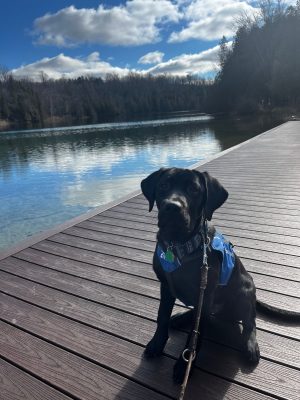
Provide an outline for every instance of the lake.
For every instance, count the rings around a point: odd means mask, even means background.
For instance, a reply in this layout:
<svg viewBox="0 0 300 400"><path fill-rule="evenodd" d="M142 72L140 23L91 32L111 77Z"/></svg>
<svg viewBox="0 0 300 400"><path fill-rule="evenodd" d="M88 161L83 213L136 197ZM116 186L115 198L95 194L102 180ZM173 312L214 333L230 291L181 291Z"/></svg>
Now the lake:
<svg viewBox="0 0 300 400"><path fill-rule="evenodd" d="M103 124L86 126L25 131L5 132L0 133L0 249L6 248L24 239L28 236L44 230L87 211L94 207L105 204L139 188L141 179L151 172L163 166L186 167L205 159L277 125L282 122L271 117L239 119L213 119L209 116L201 115L174 114L169 118L128 123Z"/></svg>

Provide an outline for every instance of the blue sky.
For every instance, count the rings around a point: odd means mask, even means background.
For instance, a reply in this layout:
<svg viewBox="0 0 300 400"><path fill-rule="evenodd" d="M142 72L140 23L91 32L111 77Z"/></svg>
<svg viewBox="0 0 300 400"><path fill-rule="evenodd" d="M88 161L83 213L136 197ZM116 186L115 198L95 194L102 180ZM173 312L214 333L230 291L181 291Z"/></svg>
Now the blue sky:
<svg viewBox="0 0 300 400"><path fill-rule="evenodd" d="M165 73L181 75L192 74L207 76L215 74L218 68L218 42L224 34L230 39L234 33L236 19L243 14L253 15L257 12L256 1L226 0L91 0L12 0L1 2L0 27L0 64L5 66L17 76L29 76L34 79L40 79L41 72L54 79L62 77L73 78L82 75L89 75L105 77L108 72L124 75L131 71L138 72Z"/></svg>

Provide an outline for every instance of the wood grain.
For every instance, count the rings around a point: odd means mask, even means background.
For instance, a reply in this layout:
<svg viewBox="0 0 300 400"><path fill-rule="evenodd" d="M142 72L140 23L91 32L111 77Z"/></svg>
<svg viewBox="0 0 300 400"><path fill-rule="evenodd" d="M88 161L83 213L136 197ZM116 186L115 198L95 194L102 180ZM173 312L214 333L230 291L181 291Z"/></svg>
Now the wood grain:
<svg viewBox="0 0 300 400"><path fill-rule="evenodd" d="M18 365L33 374L39 376L56 387L62 388L72 396L85 400L114 399L124 399L133 398L142 400L146 399L161 400L165 399L166 397L157 393L121 376L71 353L61 349L12 326L0 321L1 336L0 337L0 354L4 357L9 357Z"/></svg>
<svg viewBox="0 0 300 400"><path fill-rule="evenodd" d="M0 359L0 400L71 400L71 398L56 390L25 372L14 366L2 359Z"/></svg>

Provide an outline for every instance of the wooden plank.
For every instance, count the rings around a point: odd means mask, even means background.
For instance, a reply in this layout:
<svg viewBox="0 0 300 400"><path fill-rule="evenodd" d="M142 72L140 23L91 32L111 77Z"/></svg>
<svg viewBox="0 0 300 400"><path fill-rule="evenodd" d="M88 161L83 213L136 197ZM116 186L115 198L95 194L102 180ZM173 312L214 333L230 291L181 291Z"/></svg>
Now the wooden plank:
<svg viewBox="0 0 300 400"><path fill-rule="evenodd" d="M112 216L106 216L102 214L99 215L86 221L86 223L91 223L95 225L101 226L102 224L115 226L127 228L134 230L138 232L148 232L150 236L151 233L156 233L158 229L157 224L155 224L151 221L145 222L140 223L135 221L127 220L116 217L118 218L116 218Z"/></svg>
<svg viewBox="0 0 300 400"><path fill-rule="evenodd" d="M140 234L140 240L135 237L121 235L119 230L118 234L111 234L104 233L99 230L92 230L84 228L75 227L67 230L64 233L80 237L103 242L145 250L153 252L155 244L155 239L150 240L143 237L143 233ZM258 236L255 240L256 234L251 234L239 236L237 232L229 229L222 232L227 235L228 239L240 247L245 247L260 250L268 251L272 253L276 253L290 255L300 257L300 245L299 247L292 245L279 242L275 242L277 246L274 246L274 242L270 242L264 239L266 235Z"/></svg>
<svg viewBox="0 0 300 400"><path fill-rule="evenodd" d="M138 249L133 249L128 247L107 243L99 242L79 237L68 235L62 233L58 233L50 238L50 241L69 245L70 246L87 250L96 251L94 252L110 255L142 262L149 262L149 257L151 260L151 252Z"/></svg>
<svg viewBox="0 0 300 400"><path fill-rule="evenodd" d="M241 204L227 204L225 203L220 210L233 212L238 213L243 213L246 209L247 213L249 213L264 217L268 217L269 214L273 215L277 215L277 218L287 218L287 220L292 220L291 216L296 218L294 219L299 222L300 212L296 209L282 209L275 206L270 205L269 207L265 207L258 205L252 206L248 205L248 206ZM128 203L123 203L126 204Z"/></svg>
<svg viewBox="0 0 300 400"><path fill-rule="evenodd" d="M238 185L242 182L244 187L262 187L266 188L275 189L279 188L283 191L294 193L300 193L299 187L295 184L295 178L299 175L296 170L293 178L291 175L290 179L285 179L284 176L277 175L278 171L274 170L269 172L269 175L262 175L258 172L252 172L252 174L244 174L239 172L238 174L233 174L233 176L228 176L228 169L224 174L224 164L223 167L223 171L216 172L218 177L223 181L233 185ZM273 172L276 176L274 180L269 176ZM282 181L284 181L284 187L280 186ZM211 173L214 169L210 169Z"/></svg>
<svg viewBox="0 0 300 400"><path fill-rule="evenodd" d="M261 173L259 170L253 171L246 173L244 171L240 171L236 174L228 175L227 170L231 169L230 165L222 162L223 168L223 172L221 169L209 168L209 171L216 173L218 177L225 180L230 183L234 184L242 182L246 185L264 186L272 188L273 187L280 187L280 183L284 180L284 187L282 187L282 190L293 191L299 191L299 189L295 183L295 177L298 176L298 171L294 169L294 173L287 174L285 179L283 174L278 174L278 169L272 169L268 170L268 174ZM287 160L283 159L282 160L285 164ZM260 163L259 168L264 167ZM273 174L277 176L269 176L273 173ZM224 171L224 164L226 168L227 167ZM244 168L246 164L245 165L243 161Z"/></svg>
<svg viewBox="0 0 300 400"><path fill-rule="evenodd" d="M56 390L21 370L10 364L4 360L0 358L0 400L70 400L71 398Z"/></svg>
<svg viewBox="0 0 300 400"><path fill-rule="evenodd" d="M137 278L121 274L115 274L116 281L114 282L108 270L104 281L105 285L97 281L82 279L82 274L74 274L70 275L59 271L65 271L65 268L60 269L54 269L42 268L25 261L11 258L2 261L0 265L0 270L43 284L98 302L118 308L118 304L123 301L126 305L125 310L134 314L140 315L138 312L140 303L144 304L141 312L143 316L155 319L158 306L158 302L154 302L150 299L159 299L159 283L155 281L146 280L139 276L140 283L140 287L137 282ZM280 301L287 309L291 309L290 303L296 308L299 301L289 297L294 296L299 298L299 284L287 281L282 283L279 279L252 274L257 288L262 288L265 290L258 290L259 299L266 299L273 304L278 304ZM288 297L281 297L282 293ZM275 292L275 295L270 293L270 291ZM143 295L141 298L135 295ZM130 294L125 292L130 290ZM267 287L267 293L264 292Z"/></svg>
<svg viewBox="0 0 300 400"><path fill-rule="evenodd" d="M236 254L244 258L253 259L280 265L290 266L299 269L299 257L294 256L290 255L275 253L270 252L272 251L257 250L253 248L243 247L235 245L235 250Z"/></svg>
<svg viewBox="0 0 300 400"><path fill-rule="evenodd" d="M295 382L296 372L290 369L275 364L265 360L261 360L259 367L255 370L256 372L254 379L250 378L251 386L258 388L263 389L261 379L262 372L267 368L271 376L276 376L275 373L280 374L281 380L279 386L277 382L276 390L281 391L283 387L286 394L287 390L286 385L290 388L288 395L291 396L290 398L294 398L294 391L296 388ZM237 354L233 351L229 349L224 349L223 347L217 346L217 349L215 350L216 345L214 344L212 345L206 342L204 349L201 353L201 360L198 365L205 369L207 368L207 360L203 361L203 357L208 357L208 359L217 357L216 355L222 353L222 358L218 362L218 366L217 371L220 376L223 375L228 378L231 378L231 373L232 369L237 370L240 363L240 361L237 357ZM128 351L131 356L131 349L126 345L125 349L126 353L124 361L119 359L120 355L119 352L116 352L117 356L116 360L112 361L113 359L110 354L107 358L108 362L115 362L118 366L120 362L124 362L128 362ZM77 344L78 346L84 336L89 343L89 346L92 346L92 352L95 353L94 349L99 347L98 346L94 347L93 342L89 342L90 338L90 332L84 330L87 335L82 336L82 332L78 331L79 327L76 331L80 339ZM232 377L235 381L243 383L246 381L250 385L247 371L244 370L243 373L239 372L238 375L238 380L236 376ZM61 328L61 333L57 332L55 339L59 344L61 340L60 336L65 336L66 333L65 328L65 324L63 324ZM18 339L26 342L26 351L29 347L28 342L32 340L26 335L18 333ZM101 350L104 344L106 344L105 348L114 348L114 344L111 339L110 346L105 343L100 346L99 351ZM62 356L61 358L57 351L55 359L56 363L61 362ZM3 345L3 348L1 345L1 354L3 351L4 345L7 352L7 345L6 347L7 340L4 340L4 342L0 339ZM16 334L12 330L15 329L8 330L7 335L10 338L9 343L11 343L11 334ZM55 350L47 345L47 352L50 353L52 360L52 354ZM168 362L166 366L163 363L164 371L170 372L171 368L168 368ZM34 345L36 355L36 347L40 348L41 343L39 342ZM72 347L74 345L74 334L71 334ZM85 345L80 344L80 352L84 354L84 350L81 348ZM221 365L225 362L226 368L221 370ZM17 346L18 350L22 353L22 346ZM88 373L94 372L90 367ZM45 353L43 351L43 362L45 357ZM211 363L209 363L208 369L211 369ZM49 323L42 325L49 327ZM101 356L101 365L103 363L103 359ZM232 356L236 357L235 358L233 363ZM76 360L78 363L82 363L82 361ZM155 371L158 366L156 360L156 366ZM263 380L265 387L267 383ZM162 367L161 363L159 363L159 367ZM272 389L267 390L272 393ZM67 339L64 338L64 344ZM68 363L68 367L70 368L70 363ZM4 326L0 322L0 326ZM141 356L141 352L137 355ZM31 325L36 326L36 323ZM14 344L14 351L16 346ZM8 354L4 352L5 356ZM289 398L284 396L282 398ZM118 343L117 345L116 345L118 350ZM258 372L257 369L261 369ZM73 333L72 329L70 332ZM56 325L54 325L56 330ZM102 337L100 336L98 340ZM49 332L49 329L46 330ZM102 352L99 353L102 355ZM24 364L21 365L24 367ZM25 366L28 368L28 365ZM49 335L49 333L45 335ZM108 339L106 336L106 340ZM220 373L219 371L223 371ZM76 344L76 337L75 342ZM91 356L91 349L90 354ZM69 341L70 344L70 338ZM123 350L124 353L124 347ZM72 365L73 368L73 362Z"/></svg>
<svg viewBox="0 0 300 400"><path fill-rule="evenodd" d="M70 395L83 400L116 399L126 399L131 398L143 400L145 399L162 400L167 398L157 393L106 369L48 343L1 321L0 322L1 333L0 338L0 354L4 357L9 358L16 364L33 374L52 384L53 386L61 388Z"/></svg>
<svg viewBox="0 0 300 400"><path fill-rule="evenodd" d="M117 244L119 239L116 237L111 241L108 236L105 243L84 238L86 237L72 236L61 233L50 238L51 241L102 253L139 261L151 263L154 249L154 243L149 242L147 246L140 246L144 248L147 247L149 250L138 248L138 241L135 242L135 239L131 239L132 247L127 247L130 242L130 238L126 238L126 246L124 246L124 240L120 240L120 245ZM282 244L280 248L282 252L273 252L271 243L240 238L238 243L235 242L235 250L237 255L240 255L245 258L249 258L287 266L297 268L299 268L300 262L300 257L288 253L288 247Z"/></svg>
<svg viewBox="0 0 300 400"><path fill-rule="evenodd" d="M164 356L150 362L143 357L144 347L129 342L54 314L5 295L0 294L2 309L1 317L8 321L14 317L16 320L15 326L31 331L37 336L45 338L53 344L57 343L64 348L81 355L90 360L119 373L127 377L134 377L135 381L173 397L178 396L179 387L172 382L171 373L175 362L172 358ZM214 398L219 392L219 387L224 385L223 380L219 378L201 371L196 371L197 378L190 381L190 385L193 389L194 394L192 398L197 398L197 393L202 393L208 390L212 391L210 398ZM289 363L293 365L298 362L292 349L292 342L287 339L279 338L280 346L285 345L285 348L290 355ZM240 393L239 386L231 384L233 393ZM273 350L275 360L281 354L281 350ZM250 394L248 389L243 389L245 394ZM207 389L207 379L209 379L209 386ZM285 352L283 360L287 360Z"/></svg>
<svg viewBox="0 0 300 400"><path fill-rule="evenodd" d="M96 255L92 252L86 251L84 254L79 250L75 248L71 248L71 252L68 246L51 244L51 242L43 242L40 244L35 246L35 248L48 252L70 258L70 259L79 260L97 265L110 267L120 271L136 274L140 274L141 268L139 263L135 264L133 261L127 260L122 261L121 259L115 258L116 259L109 258L106 260L107 255ZM245 257L241 255L242 251L240 249L240 256L246 267L250 271L282 278L287 277L291 280L299 281L300 273L298 269L286 267L279 264L270 263L269 259L266 262L258 260L252 260L254 253L245 253ZM153 278L153 274L147 263L142 270L145 277Z"/></svg>
<svg viewBox="0 0 300 400"><path fill-rule="evenodd" d="M129 222L126 227L118 223L120 221L116 220L107 218L101 223L88 220L76 226L78 228L82 228L99 232L118 235L123 236L140 239L154 241L156 240L156 229L152 231L147 229L144 224L140 226L144 229L139 230L136 223L131 223L131 227ZM107 223L103 222L107 220ZM151 229L153 227L150 225Z"/></svg>
<svg viewBox="0 0 300 400"><path fill-rule="evenodd" d="M276 253L273 253L265 251L257 251L253 249L249 249L236 246L236 251L238 255L242 255L243 258L256 258L261 259L266 258L262 261L271 261L273 264L275 259L279 265L291 265L291 258L294 262L294 267L297 267L296 261L297 257L288 256L284 255L280 255L279 261L276 258ZM98 251L97 243L91 242L85 239L80 239L80 245L84 248L93 249L93 251ZM276 278L272 279L266 279L262 276L261 276L258 283L265 279L265 284L264 282L263 287L268 287L271 280L271 286L278 286L278 282ZM127 257L132 259L136 261L140 261L135 256L138 249L126 248L127 252ZM144 253L144 261L151 264L152 258L152 252ZM70 243L70 241L74 241L73 237L67 239L63 237L59 237L60 243ZM291 278L291 284L290 282L291 291L294 286L294 293L298 293L298 287L297 283L293 283ZM287 277L294 278L293 269L291 269L285 273L290 273ZM109 250L114 254L121 251L122 254L122 248L114 251L110 248ZM103 249L99 250L103 252ZM76 244L74 242L74 247ZM286 304L288 302L283 302ZM106 249L104 251L108 251ZM247 262L245 265L247 266Z"/></svg>
<svg viewBox="0 0 300 400"><path fill-rule="evenodd" d="M91 301L41 285L35 282L30 281L2 272L0 283L0 291L64 315L70 318L78 320L84 323L115 335L126 338L137 343L141 343L141 336L146 335L146 343L150 340L155 330L156 325L154 321L141 318L135 315L122 312L123 303L119 304L118 309ZM259 313L257 319L257 327L267 331L276 333L282 336L294 339L300 339L299 325L297 323L288 321L279 321L275 318ZM138 332L135 328L139 326ZM144 307L141 302L140 307ZM171 347L174 342L170 342Z"/></svg>
<svg viewBox="0 0 300 400"><path fill-rule="evenodd" d="M137 350L132 350L137 347L132 343L128 343L124 340L76 322L4 294L0 292L0 317L7 322L13 322L17 326L54 342L59 343L63 346L93 359L98 353L102 359L102 364L106 353L113 352L121 357L123 353L128 354L129 351L132 357ZM300 364L300 346L293 340L289 339L260 330L258 330L257 335L262 356L273 361L278 361L286 365L298 368ZM240 331L237 332L237 325L223 323L216 321L206 333L205 337L219 343L221 343L239 350L241 345ZM174 336L177 343L177 350L175 347L173 352L168 353L174 357L176 350L180 351L180 343L183 339L183 336L178 337ZM108 354L106 363L113 363L115 357L110 357ZM126 356L124 356L124 367L129 368ZM137 356L140 363L141 353L143 350L139 350ZM130 374L134 371L127 372L119 370L125 374ZM140 345L146 345L142 341ZM89 353L86 353L87 346Z"/></svg>
<svg viewBox="0 0 300 400"><path fill-rule="evenodd" d="M118 271L136 275L139 275L141 268L143 268L143 273L145 277L153 278L154 274L152 269L149 263L144 262L140 262L129 259L123 258L118 257L114 255L103 254L92 251L87 250L87 249L83 252L81 248L72 247L67 245L60 244L56 242L47 241L43 241L33 246L34 249L40 250L46 253L55 254L60 255L66 258L72 259L91 264L98 266L104 267Z"/></svg>
<svg viewBox="0 0 300 400"><path fill-rule="evenodd" d="M109 334L87 326L5 295L0 293L1 303L1 318L8 322L15 320L14 325L49 341L53 344L57 344L66 349L73 352L114 371L120 373L128 378L133 377L138 382L174 397L178 394L178 388L172 384L170 371L171 371L174 363L173 359L167 357L163 357L155 363L155 366L146 362L143 358L144 347L129 342ZM156 372L160 375L162 379L157 379Z"/></svg>
<svg viewBox="0 0 300 400"><path fill-rule="evenodd" d="M99 242L79 237L75 237L63 234L58 234L50 238L52 242L64 244L74 247L109 255L113 255L124 258L142 262L151 263L152 259L152 251L145 251L137 248L132 248L114 244ZM268 262L275 264L284 265L290 267L299 268L299 257L287 254L277 253L272 253L274 252L259 249L255 249L254 245L252 244L253 247L243 247L236 244L235 249L237 254L244 258L248 258ZM154 250L154 245L152 247Z"/></svg>
<svg viewBox="0 0 300 400"><path fill-rule="evenodd" d="M66 230L63 233L67 235L70 235L93 240L99 242L114 244L123 246L128 247L132 247L132 243L136 243L135 249L136 247L142 250L149 251L154 251L155 245L155 241L153 240L151 241L143 239L139 239L135 237L125 236L119 234L111 233L102 233L101 231L97 231L79 227L76 226Z"/></svg>
<svg viewBox="0 0 300 400"><path fill-rule="evenodd" d="M227 224L223 224L219 222L215 221L217 229L221 230L226 235L230 235L238 240L241 238L259 240L263 242L268 242L278 244L276 243L282 244L286 244L294 248L298 246L300 249L300 238L296 236L291 236L285 235L278 229L279 234L275 233L273 228L271 229L273 232L264 232L249 230L249 226L244 225L245 229L238 227L236 228L229 225L233 225L227 222Z"/></svg>
<svg viewBox="0 0 300 400"><path fill-rule="evenodd" d="M136 275L128 274L103 267L96 266L91 264L83 263L76 260L69 259L59 256L42 252L35 249L30 249L30 248L19 253L16 258L45 267L90 280L96 282L100 282L108 285L123 288L135 292L141 292L153 297L153 292L155 292L155 296L159 291L159 282L157 281L154 273L147 277L143 276L152 268L148 265L141 265L141 267ZM0 262L0 269L2 264ZM6 259L7 262L10 259Z"/></svg>
<svg viewBox="0 0 300 400"><path fill-rule="evenodd" d="M8 294L57 313L99 329L103 331L129 340L138 344L144 342L148 342L152 337L156 325L154 321L140 318L138 316L122 312L119 310L97 303L93 302L50 288L41 285L34 282L24 280L18 277L6 274L6 277L1 272L0 290L4 293Z"/></svg>
<svg viewBox="0 0 300 400"><path fill-rule="evenodd" d="M145 270L142 266L137 276L124 274L123 272L114 271L88 264L79 262L76 260L71 260L54 255L42 253L34 249L29 249L18 254L19 265L22 265L22 260L68 274L87 279L96 282L100 282L107 285L138 293L144 294L151 297L157 297L159 290L159 285L153 273L153 279L145 278L144 271L148 272L149 266ZM300 290L299 283L294 281L288 280L286 278L289 271L285 271L285 279L278 279L275 277L262 275L264 271L261 271L261 264L255 267L259 274L252 272L251 274L257 287L296 297L299 297ZM17 273L13 259L7 259L0 264L0 269L13 273ZM294 269L300 275L300 269ZM248 264L245 264L248 270L255 268L248 268ZM272 267L268 265L270 271Z"/></svg>
<svg viewBox="0 0 300 400"><path fill-rule="evenodd" d="M90 281L67 274L33 265L24 261L13 259L7 259L2 261L0 275L4 279L9 279L5 272L1 271L11 272L21 277L62 291L86 299L115 308L120 308L125 311L134 315L140 315L155 321L157 312L158 305L159 287L155 284L150 292L154 297L142 296L142 295L113 287ZM130 290L130 279L128 282L128 290Z"/></svg>
<svg viewBox="0 0 300 400"><path fill-rule="evenodd" d="M255 368L246 364L241 361L239 353L231 351L223 346L217 345L212 346L209 342L209 345L204 348L198 363L204 365L208 371L212 371L217 375L221 375L228 378L264 392L278 397L284 399L299 399L300 387L299 376L299 372L288 367L285 371L285 376L281 375L281 366L277 364L270 365L268 361L261 359L259 365ZM234 365L239 366L234 368Z"/></svg>
<svg viewBox="0 0 300 400"><path fill-rule="evenodd" d="M78 256L83 253L73 247L70 254L70 247L60 244L53 244L49 242L42 246L40 246L47 252L31 248L24 250L13 257L16 257L30 262L32 256L32 262L50 267L62 263L68 265L69 263L72 270L72 264L76 270ZM291 281L300 282L300 269L296 268L288 267L276 264L272 264L256 260L242 259L247 271L265 275L286 279L287 275ZM122 260L123 259L115 259L121 262L121 264L115 261L114 265L97 262L99 261L93 252L86 251L85 256L90 254L93 256L84 258L84 268L92 267L91 275L93 276L93 271L98 269L97 266L115 271L126 272L133 276L143 276L144 278L155 279L155 275L148 263L140 264L139 268L130 265L122 265ZM54 257L58 256L58 260L55 259L48 262L47 259L52 256Z"/></svg>

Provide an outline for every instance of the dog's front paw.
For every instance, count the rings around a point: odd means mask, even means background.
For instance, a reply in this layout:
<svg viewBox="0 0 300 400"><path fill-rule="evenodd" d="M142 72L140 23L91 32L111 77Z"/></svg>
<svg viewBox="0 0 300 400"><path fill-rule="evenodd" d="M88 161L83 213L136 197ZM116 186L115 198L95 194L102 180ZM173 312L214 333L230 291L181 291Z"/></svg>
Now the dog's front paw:
<svg viewBox="0 0 300 400"><path fill-rule="evenodd" d="M148 343L144 352L144 356L147 358L151 358L159 356L162 354L163 350L168 339L168 338L169 337L165 338L154 336L150 342Z"/></svg>
<svg viewBox="0 0 300 400"><path fill-rule="evenodd" d="M248 340L247 344L246 345L246 350L245 350L248 361L254 364L256 364L259 362L260 356L260 352L258 344L256 340Z"/></svg>

